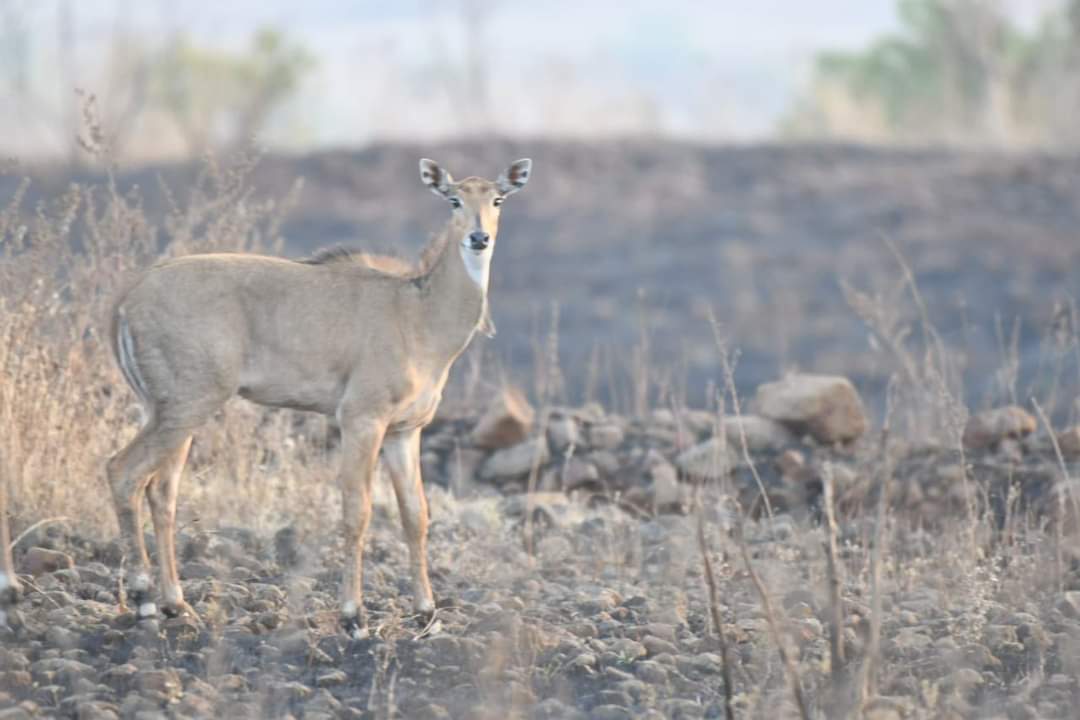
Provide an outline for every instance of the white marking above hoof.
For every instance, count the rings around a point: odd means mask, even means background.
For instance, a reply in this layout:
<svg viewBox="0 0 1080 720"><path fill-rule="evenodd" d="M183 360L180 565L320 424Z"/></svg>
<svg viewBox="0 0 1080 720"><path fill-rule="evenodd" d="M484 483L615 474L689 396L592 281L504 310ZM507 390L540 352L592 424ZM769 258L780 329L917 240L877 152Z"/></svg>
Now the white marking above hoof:
<svg viewBox="0 0 1080 720"><path fill-rule="evenodd" d="M151 602L147 602L140 605L137 613L139 618L155 617L157 614L157 608L155 603Z"/></svg>
<svg viewBox="0 0 1080 720"><path fill-rule="evenodd" d="M133 591L140 592L145 592L150 589L151 583L149 576L144 573L140 573L134 577L131 582L131 587Z"/></svg>
<svg viewBox="0 0 1080 720"><path fill-rule="evenodd" d="M358 627L353 628L350 634L351 638L355 640L365 640L371 637L371 630L367 627Z"/></svg>

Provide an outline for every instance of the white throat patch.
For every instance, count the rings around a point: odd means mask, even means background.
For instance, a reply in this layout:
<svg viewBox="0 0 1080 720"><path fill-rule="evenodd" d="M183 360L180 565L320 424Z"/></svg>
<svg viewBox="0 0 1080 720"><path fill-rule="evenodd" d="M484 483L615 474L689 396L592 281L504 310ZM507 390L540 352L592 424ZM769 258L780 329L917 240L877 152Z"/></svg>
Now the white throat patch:
<svg viewBox="0 0 1080 720"><path fill-rule="evenodd" d="M467 239L459 244L459 250L466 269L470 277L482 290L486 294L488 287L489 271L492 254L492 245L479 253L467 247Z"/></svg>

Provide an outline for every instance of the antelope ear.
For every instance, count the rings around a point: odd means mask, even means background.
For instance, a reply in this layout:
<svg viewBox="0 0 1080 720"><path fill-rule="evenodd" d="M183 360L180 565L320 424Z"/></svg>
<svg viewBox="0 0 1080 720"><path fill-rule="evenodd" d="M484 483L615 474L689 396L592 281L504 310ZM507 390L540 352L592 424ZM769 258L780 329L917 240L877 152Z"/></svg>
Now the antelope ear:
<svg viewBox="0 0 1080 720"><path fill-rule="evenodd" d="M522 189L528 181L531 171L531 159L526 158L518 160L511 164L507 170L500 175L496 181L496 186L499 192L504 196L509 195Z"/></svg>
<svg viewBox="0 0 1080 720"><path fill-rule="evenodd" d="M424 158L419 161L420 176L423 183L435 194L445 198L449 195L453 183L453 179L449 172L440 167L435 161Z"/></svg>

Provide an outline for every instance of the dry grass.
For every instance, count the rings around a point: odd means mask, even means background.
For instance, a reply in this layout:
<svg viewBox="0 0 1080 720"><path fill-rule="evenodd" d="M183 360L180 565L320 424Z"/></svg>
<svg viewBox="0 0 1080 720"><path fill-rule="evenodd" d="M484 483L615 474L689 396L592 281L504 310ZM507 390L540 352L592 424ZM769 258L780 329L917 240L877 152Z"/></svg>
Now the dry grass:
<svg viewBox="0 0 1080 720"><path fill-rule="evenodd" d="M139 417L134 398L116 371L106 330L111 302L127 280L158 258L199 251L271 250L280 246L277 229L288 203L254 197L247 182L256 158L245 154L224 168L210 160L184 201L173 199L172 209L160 226L153 225L142 211L138 193L120 194L111 180L102 187L72 185L61 197L35 208L24 207L22 189L0 211L0 369L0 423L6 430L0 437L0 479L10 490L12 515L20 519L64 515L76 530L96 538L115 531L110 495L103 474L104 462L137 430ZM269 523L298 513L317 523L325 498L311 491L325 464L310 461L322 454L326 427L314 419L237 404L228 406L199 438L191 459L194 482L186 483L183 519ZM220 502L223 495L247 497L263 510L254 516L235 504Z"/></svg>

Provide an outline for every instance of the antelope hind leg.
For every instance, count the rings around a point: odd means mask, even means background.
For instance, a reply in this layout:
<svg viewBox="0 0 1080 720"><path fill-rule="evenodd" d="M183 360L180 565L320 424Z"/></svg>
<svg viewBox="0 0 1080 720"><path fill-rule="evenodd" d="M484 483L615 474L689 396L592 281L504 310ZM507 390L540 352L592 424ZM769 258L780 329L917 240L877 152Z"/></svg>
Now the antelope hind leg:
<svg viewBox="0 0 1080 720"><path fill-rule="evenodd" d="M160 571L161 612L167 616L174 617L185 611L193 613L184 600L177 565L175 542L176 527L175 522L179 484L192 440L191 435L166 457L147 489L147 496L150 506L157 544L157 559Z"/></svg>
<svg viewBox="0 0 1080 720"><path fill-rule="evenodd" d="M129 594L139 619L154 617L158 611L153 600L148 558L142 534L142 504L144 493L154 474L179 448L190 435L190 431L163 428L152 420L128 446L110 459L107 465L109 484L112 491L125 560L129 563L126 572L126 581Z"/></svg>

